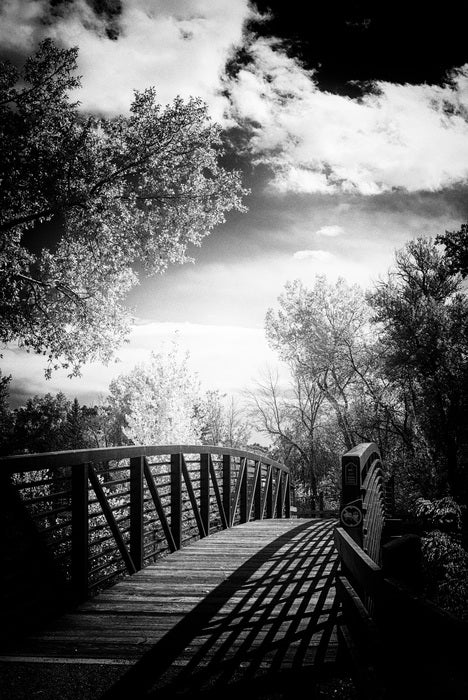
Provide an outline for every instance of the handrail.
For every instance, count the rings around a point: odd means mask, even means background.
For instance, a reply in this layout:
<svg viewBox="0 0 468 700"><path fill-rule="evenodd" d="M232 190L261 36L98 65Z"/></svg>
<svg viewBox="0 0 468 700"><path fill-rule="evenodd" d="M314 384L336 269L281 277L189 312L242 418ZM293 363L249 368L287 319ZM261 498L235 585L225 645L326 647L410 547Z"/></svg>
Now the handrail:
<svg viewBox="0 0 468 700"><path fill-rule="evenodd" d="M235 457L244 457L255 460L261 460L263 464L271 465L289 474L289 468L283 464L264 455L251 451L211 445L195 445L173 444L160 446L142 446L136 445L105 448L96 448L62 451L26 454L15 455L0 457L0 473L2 467L16 471L27 471L58 466L71 466L88 462L97 462L124 459L139 456L160 456L174 453L195 454L210 454L227 455Z"/></svg>
<svg viewBox="0 0 468 700"><path fill-rule="evenodd" d="M207 445L175 445L151 446L146 445L90 449L0 457L1 498L12 510L11 518L28 519L31 526L28 531L38 534L40 542L47 545L47 552L55 570L59 570L67 592L72 591L72 600L79 600L115 581L117 577L138 571L163 553L175 551L190 541L253 519L291 517L291 488L289 468L265 455L246 450Z"/></svg>

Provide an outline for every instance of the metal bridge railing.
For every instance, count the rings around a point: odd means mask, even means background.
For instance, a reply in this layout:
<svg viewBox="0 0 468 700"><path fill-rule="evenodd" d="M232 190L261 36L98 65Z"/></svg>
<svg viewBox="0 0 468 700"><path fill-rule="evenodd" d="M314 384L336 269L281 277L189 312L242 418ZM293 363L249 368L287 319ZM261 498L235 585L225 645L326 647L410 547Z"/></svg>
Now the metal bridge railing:
<svg viewBox="0 0 468 700"><path fill-rule="evenodd" d="M254 519L291 517L291 489L289 471L285 466L265 456L251 452L214 446L188 445L133 446L14 456L0 459L1 500L8 513L5 526L12 535L19 526L18 518L23 516L29 521L28 532L35 539L29 550L46 552L56 579L60 579L74 600L79 600L111 584L124 575L136 572L165 553L173 552L195 538L205 537L212 532ZM10 560L15 558L15 542L10 544ZM17 585L11 578L9 588Z"/></svg>

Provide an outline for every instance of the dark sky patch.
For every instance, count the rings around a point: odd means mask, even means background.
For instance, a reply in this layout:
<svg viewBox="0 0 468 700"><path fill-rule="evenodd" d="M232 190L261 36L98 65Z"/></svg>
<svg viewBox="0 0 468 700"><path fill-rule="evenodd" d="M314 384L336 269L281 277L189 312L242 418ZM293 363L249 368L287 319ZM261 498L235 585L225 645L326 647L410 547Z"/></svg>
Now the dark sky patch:
<svg viewBox="0 0 468 700"><path fill-rule="evenodd" d="M318 69L317 78L320 89L356 97L360 92L359 83L378 80L402 83L440 83L445 80L447 71L456 66L463 65L467 60L465 9L463 4L455 0L449 0L436 6L426 2L397 0L384 3L373 0L337 0L332 3L319 3L285 2L281 0L259 0L255 3L260 11L269 14L269 18L250 24L253 31L266 36L276 36L284 40L289 54L299 58L309 69Z"/></svg>

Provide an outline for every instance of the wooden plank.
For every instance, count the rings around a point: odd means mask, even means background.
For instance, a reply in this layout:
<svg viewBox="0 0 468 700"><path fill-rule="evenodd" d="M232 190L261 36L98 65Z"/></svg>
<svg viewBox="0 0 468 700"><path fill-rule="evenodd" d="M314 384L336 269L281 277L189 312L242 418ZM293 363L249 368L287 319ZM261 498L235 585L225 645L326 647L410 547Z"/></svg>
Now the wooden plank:
<svg viewBox="0 0 468 700"><path fill-rule="evenodd" d="M143 568L144 556L144 513L143 490L143 476L144 468L143 457L130 458L130 553L134 566L137 571Z"/></svg>
<svg viewBox="0 0 468 700"><path fill-rule="evenodd" d="M126 567L128 572L131 574L136 572L136 568L129 552L123 538L110 506L105 495L104 491L92 464L88 465L88 477L102 510Z"/></svg>
<svg viewBox="0 0 468 700"><path fill-rule="evenodd" d="M88 513L88 464L83 464L76 467L72 472L72 536L71 547L72 551L71 564L71 578L74 597L78 600L86 599L88 592L88 572L89 568L88 551L89 526Z"/></svg>

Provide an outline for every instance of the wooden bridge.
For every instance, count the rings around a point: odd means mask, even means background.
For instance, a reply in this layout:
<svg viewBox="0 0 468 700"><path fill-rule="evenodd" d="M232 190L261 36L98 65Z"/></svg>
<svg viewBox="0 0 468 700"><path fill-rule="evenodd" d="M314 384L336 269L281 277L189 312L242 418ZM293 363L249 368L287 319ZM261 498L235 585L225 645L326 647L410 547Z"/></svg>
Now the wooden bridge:
<svg viewBox="0 0 468 700"><path fill-rule="evenodd" d="M426 651L416 655L410 667L397 639L409 621L426 635L429 627L439 635L450 632L452 643L460 630L439 611L429 611L412 593L388 577L382 561L382 544L391 538L381 466L377 446L365 443L343 456L343 492L340 528L335 518L298 519L292 516L293 489L287 467L264 456L239 450L205 446L126 447L11 457L0 460L2 485L2 531L5 535L0 661L2 698L44 697L51 698L218 698L223 697L294 698L306 682L311 697L359 697L349 684L347 694L332 680L351 672L360 698L408 698L426 684L420 680ZM437 670L448 678L446 655L437 652ZM462 687L457 668L449 670L456 693ZM411 679L403 686L397 663ZM456 695L431 695L429 685L425 697L460 697Z"/></svg>

